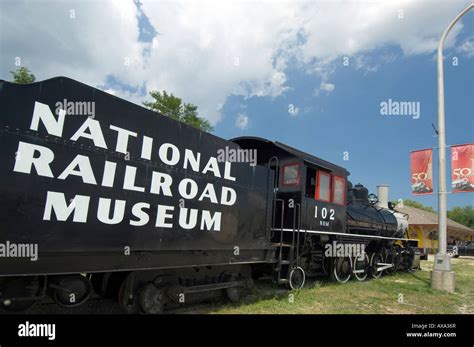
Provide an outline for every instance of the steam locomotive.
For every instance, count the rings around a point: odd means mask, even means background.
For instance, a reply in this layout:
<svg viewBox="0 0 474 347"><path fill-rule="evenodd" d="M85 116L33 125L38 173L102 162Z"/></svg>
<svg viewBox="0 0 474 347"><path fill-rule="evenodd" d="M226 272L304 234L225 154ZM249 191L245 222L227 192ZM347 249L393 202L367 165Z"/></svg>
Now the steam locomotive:
<svg viewBox="0 0 474 347"><path fill-rule="evenodd" d="M348 180L349 172L341 167L280 143L254 137L240 137L228 141L201 131L69 78L59 77L23 86L0 80L0 208L0 308L5 311L25 310L47 297L62 306L71 307L84 303L93 292L105 297L115 297L127 313L159 313L167 309L222 294L234 302L262 276L272 276L274 282L295 289L303 288L306 278L329 276L338 282L346 282L351 278L362 281L370 277L378 278L385 272L417 268L419 260L416 241L407 238L407 216L399 213L389 204L386 187L379 187L379 198L359 184L353 185ZM240 154L243 159L252 150L258 154L253 164L226 154Z"/></svg>

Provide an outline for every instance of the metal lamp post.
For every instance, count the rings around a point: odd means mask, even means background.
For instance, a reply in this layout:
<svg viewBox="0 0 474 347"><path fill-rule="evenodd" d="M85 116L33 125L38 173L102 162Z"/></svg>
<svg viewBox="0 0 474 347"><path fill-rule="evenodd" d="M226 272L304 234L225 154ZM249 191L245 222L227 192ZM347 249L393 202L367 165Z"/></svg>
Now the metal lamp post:
<svg viewBox="0 0 474 347"><path fill-rule="evenodd" d="M441 38L438 48L437 64L438 72L438 167L438 238L438 252L435 257L434 269L431 274L431 288L454 292L455 288L455 279L454 272L451 271L451 264L450 257L446 254L447 240L447 228L446 221L447 217L446 200L446 155L445 132L444 86L443 71L443 48L446 37L452 28L466 12L474 8L474 3L467 7L448 25Z"/></svg>

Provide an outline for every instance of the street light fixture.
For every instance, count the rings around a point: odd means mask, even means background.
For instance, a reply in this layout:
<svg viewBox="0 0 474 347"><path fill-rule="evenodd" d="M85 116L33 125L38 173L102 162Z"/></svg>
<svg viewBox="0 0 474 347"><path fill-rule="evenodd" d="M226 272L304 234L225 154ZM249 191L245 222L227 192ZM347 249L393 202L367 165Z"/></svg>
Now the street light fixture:
<svg viewBox="0 0 474 347"><path fill-rule="evenodd" d="M438 211L438 252L435 257L434 267L431 273L431 288L452 292L455 292L455 276L451 269L451 261L446 251L447 243L447 227L446 222L447 218L446 199L446 154L445 131L444 85L443 72L443 48L446 37L452 28L466 12L474 8L474 3L467 7L448 25L441 38L438 48L437 69L438 67Z"/></svg>

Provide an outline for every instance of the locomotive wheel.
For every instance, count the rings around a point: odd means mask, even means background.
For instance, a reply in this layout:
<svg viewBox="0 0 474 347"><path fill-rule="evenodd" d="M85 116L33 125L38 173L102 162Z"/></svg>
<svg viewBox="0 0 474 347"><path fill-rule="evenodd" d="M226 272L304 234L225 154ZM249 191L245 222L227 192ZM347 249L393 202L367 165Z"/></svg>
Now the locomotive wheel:
<svg viewBox="0 0 474 347"><path fill-rule="evenodd" d="M163 313L166 300L166 295L163 289L158 288L155 284L151 283L147 283L145 286L140 289L139 294L139 304L142 311L147 314L158 314Z"/></svg>
<svg viewBox="0 0 474 347"><path fill-rule="evenodd" d="M391 263L393 266L390 268L386 270L385 270L387 274L393 273L397 271L398 271L400 263L400 257L397 255L392 255L386 254L385 259L385 263Z"/></svg>
<svg viewBox="0 0 474 347"><path fill-rule="evenodd" d="M376 252L374 253L372 253L370 262L371 272L372 277L376 279L380 278L383 273L383 271L377 271L378 263L383 263L383 257L382 253Z"/></svg>
<svg viewBox="0 0 474 347"><path fill-rule="evenodd" d="M104 283L106 275L108 274L100 273L96 273L98 274L92 273L90 279L93 289L95 293L102 297L106 297L106 291L104 287Z"/></svg>
<svg viewBox="0 0 474 347"><path fill-rule="evenodd" d="M368 273L367 270L369 266L369 258L367 254L368 253L364 253L364 257L362 261L359 257L354 257L354 270L364 270L364 272L360 273L354 272L354 274L355 278L359 281L364 281L368 277Z"/></svg>
<svg viewBox="0 0 474 347"><path fill-rule="evenodd" d="M246 288L250 290L251 290L255 287L255 283L253 279L251 278L247 278L245 281L245 288Z"/></svg>
<svg viewBox="0 0 474 347"><path fill-rule="evenodd" d="M119 304L123 310L127 313L132 314L138 314L139 310L138 302L135 297L134 280L134 274L130 273L125 279L122 284L119 291L118 296L118 300Z"/></svg>
<svg viewBox="0 0 474 347"><path fill-rule="evenodd" d="M231 287L226 289L226 295L229 300L233 302L238 302L240 299L240 288L236 287Z"/></svg>
<svg viewBox="0 0 474 347"><path fill-rule="evenodd" d="M331 263L330 258L326 257L323 257L322 264L322 269L325 275L330 275L331 269Z"/></svg>
<svg viewBox="0 0 474 347"><path fill-rule="evenodd" d="M102 297L107 298L116 298L121 285L128 274L120 272L114 272L112 273L92 273L90 279L93 289L95 293Z"/></svg>
<svg viewBox="0 0 474 347"><path fill-rule="evenodd" d="M386 253L384 258L384 262L388 264L392 264L393 265L392 267L385 270L384 271L385 274L388 274L394 271L394 257L388 253Z"/></svg>
<svg viewBox="0 0 474 347"><path fill-rule="evenodd" d="M38 300L34 299L30 300L13 300L7 299L0 302L0 311L7 313L21 313L31 308Z"/></svg>
<svg viewBox="0 0 474 347"><path fill-rule="evenodd" d="M336 282L345 283L350 280L352 274L352 270L353 266L351 257L338 257L334 259L333 264L331 275L332 279L338 281Z"/></svg>
<svg viewBox="0 0 474 347"><path fill-rule="evenodd" d="M86 277L79 275L71 275L69 276L62 276L54 280L53 279L52 296L53 300L59 305L66 308L75 307L80 305L87 301L90 295L92 290L92 286L90 282Z"/></svg>
<svg viewBox="0 0 474 347"><path fill-rule="evenodd" d="M17 278L9 280L3 287L2 295L2 299L0 299L0 311L8 313L18 313L23 312L27 310L33 306L38 300L37 298L17 300L11 299L8 298L25 297L32 296L32 293L29 292L27 288L30 284L29 280L26 276L25 278Z"/></svg>
<svg viewBox="0 0 474 347"><path fill-rule="evenodd" d="M237 287L229 287L231 288L226 288L225 291L226 297L232 302L237 302L240 300L241 294L241 288ZM226 282L232 282L237 280L237 277L234 275L228 275L227 278Z"/></svg>
<svg viewBox="0 0 474 347"><path fill-rule="evenodd" d="M294 290L298 290L304 287L306 277L305 272L301 267L296 267L291 270L288 283L289 289Z"/></svg>

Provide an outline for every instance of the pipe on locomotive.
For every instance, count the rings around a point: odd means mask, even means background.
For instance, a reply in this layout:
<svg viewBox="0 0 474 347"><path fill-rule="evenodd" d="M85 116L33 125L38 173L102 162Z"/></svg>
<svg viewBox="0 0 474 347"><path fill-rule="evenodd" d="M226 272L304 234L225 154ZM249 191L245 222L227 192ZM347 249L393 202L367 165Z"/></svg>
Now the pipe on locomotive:
<svg viewBox="0 0 474 347"><path fill-rule="evenodd" d="M381 184L377 186L377 195L378 199L377 206L387 209L389 208L388 201L389 203L389 185L385 184Z"/></svg>

